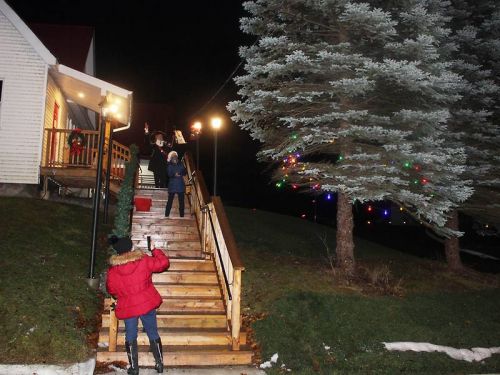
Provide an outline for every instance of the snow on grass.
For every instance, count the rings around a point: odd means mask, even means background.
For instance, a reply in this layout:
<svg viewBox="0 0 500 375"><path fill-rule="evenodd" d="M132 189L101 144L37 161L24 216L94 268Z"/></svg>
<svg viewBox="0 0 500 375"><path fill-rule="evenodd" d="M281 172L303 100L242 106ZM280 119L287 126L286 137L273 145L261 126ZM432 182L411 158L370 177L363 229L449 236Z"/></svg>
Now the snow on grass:
<svg viewBox="0 0 500 375"><path fill-rule="evenodd" d="M260 368L264 369L269 368L270 368L276 363L279 356L278 357L278 353L274 353L276 354L273 354L270 360L265 362L261 364L260 363Z"/></svg>
<svg viewBox="0 0 500 375"><path fill-rule="evenodd" d="M452 347L432 344L428 343L406 342L395 342L389 343L383 342L386 349L390 351L404 351L427 352L441 352L445 353L453 359L462 360L469 362L477 361L481 361L492 356L492 354L500 354L500 347L484 348L479 347L468 349L457 349Z"/></svg>
<svg viewBox="0 0 500 375"><path fill-rule="evenodd" d="M67 367L54 365L0 365L0 374L19 375L92 375L94 372L96 362L94 357L85 362L77 363Z"/></svg>

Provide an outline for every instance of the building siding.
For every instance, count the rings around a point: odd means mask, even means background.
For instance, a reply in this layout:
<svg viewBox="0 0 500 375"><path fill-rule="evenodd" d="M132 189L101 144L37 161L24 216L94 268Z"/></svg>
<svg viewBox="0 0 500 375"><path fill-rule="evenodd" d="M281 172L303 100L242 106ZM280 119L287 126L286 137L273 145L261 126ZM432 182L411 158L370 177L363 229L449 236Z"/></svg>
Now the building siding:
<svg viewBox="0 0 500 375"><path fill-rule="evenodd" d="M0 183L13 183L34 184L38 183L44 118L45 100L45 93L47 81L47 65L31 46L4 15L0 11L0 77L3 81L2 104L0 110Z"/></svg>

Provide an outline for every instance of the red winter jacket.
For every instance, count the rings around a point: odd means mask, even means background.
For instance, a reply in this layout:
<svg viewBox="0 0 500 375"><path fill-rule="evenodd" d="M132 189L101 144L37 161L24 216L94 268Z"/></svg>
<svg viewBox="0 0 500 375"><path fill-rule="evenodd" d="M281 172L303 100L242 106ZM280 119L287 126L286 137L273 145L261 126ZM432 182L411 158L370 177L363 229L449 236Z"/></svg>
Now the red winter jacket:
<svg viewBox="0 0 500 375"><path fill-rule="evenodd" d="M155 288L152 281L152 272L161 272L169 267L169 258L159 248L152 251L153 256L149 256L141 251L132 251L110 257L109 262L111 266L108 271L106 284L108 292L117 298L115 311L117 319L125 319L142 315L160 306L163 301L159 293Z"/></svg>

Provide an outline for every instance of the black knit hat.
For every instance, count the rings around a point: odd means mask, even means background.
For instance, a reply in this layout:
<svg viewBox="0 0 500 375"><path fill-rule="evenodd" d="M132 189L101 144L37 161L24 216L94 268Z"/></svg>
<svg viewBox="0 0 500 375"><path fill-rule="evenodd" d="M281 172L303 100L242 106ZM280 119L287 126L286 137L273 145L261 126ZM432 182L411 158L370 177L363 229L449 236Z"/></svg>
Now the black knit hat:
<svg viewBox="0 0 500 375"><path fill-rule="evenodd" d="M133 243L129 237L118 238L118 237L113 235L109 238L109 242L112 246L115 251L119 254L122 254L132 250Z"/></svg>

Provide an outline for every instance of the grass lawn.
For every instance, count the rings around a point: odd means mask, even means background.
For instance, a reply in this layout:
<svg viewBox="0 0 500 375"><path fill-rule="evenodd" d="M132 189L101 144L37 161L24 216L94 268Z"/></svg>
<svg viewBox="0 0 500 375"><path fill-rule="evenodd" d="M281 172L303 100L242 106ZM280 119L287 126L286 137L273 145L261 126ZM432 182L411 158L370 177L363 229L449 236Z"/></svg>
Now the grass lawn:
<svg viewBox="0 0 500 375"><path fill-rule="evenodd" d="M9 198L0 198L0 251L2 255L0 262L0 309L1 325L0 346L0 363L55 363L80 361L88 358L90 351L89 342L97 324L96 318L101 302L98 294L87 286L86 281L89 259L92 213L89 209L76 206L33 199ZM98 251L97 262L97 273L103 269L106 254L102 251Z"/></svg>
<svg viewBox="0 0 500 375"><path fill-rule="evenodd" d="M324 238L331 249L335 248L335 229L296 218L260 211L229 207L227 211L246 269L243 278L243 312L249 317L263 317L252 324L256 340L261 348L263 361L268 360L275 352L279 354L278 364L268 371L271 375L283 373L282 364L296 374L418 374L451 374L494 373L500 371L500 353L480 362L470 363L453 359L442 353L387 352L381 342L405 341L426 342L458 348L500 347L500 290L480 280L450 274L443 263L419 258L366 241L357 239L355 253L358 265L364 271L359 279L347 284L328 267L326 248L320 238Z"/></svg>

